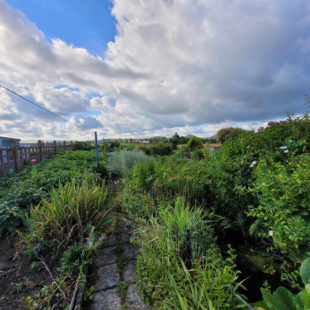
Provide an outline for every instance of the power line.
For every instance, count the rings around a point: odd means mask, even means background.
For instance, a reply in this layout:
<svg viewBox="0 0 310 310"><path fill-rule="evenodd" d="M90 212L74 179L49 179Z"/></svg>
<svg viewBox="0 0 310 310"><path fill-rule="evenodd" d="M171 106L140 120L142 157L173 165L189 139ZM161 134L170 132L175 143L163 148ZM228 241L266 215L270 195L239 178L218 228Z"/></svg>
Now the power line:
<svg viewBox="0 0 310 310"><path fill-rule="evenodd" d="M0 88L1 87L17 96L23 99L39 108L62 120L63 121L67 122L68 121L55 113L43 107L32 101L17 93L4 86L0 84Z"/></svg>

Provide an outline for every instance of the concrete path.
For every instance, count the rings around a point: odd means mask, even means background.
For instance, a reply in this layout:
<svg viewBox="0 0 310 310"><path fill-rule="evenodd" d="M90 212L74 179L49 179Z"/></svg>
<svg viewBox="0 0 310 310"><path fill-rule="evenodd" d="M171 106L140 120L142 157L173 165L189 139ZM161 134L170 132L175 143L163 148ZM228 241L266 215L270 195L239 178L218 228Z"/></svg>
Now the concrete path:
<svg viewBox="0 0 310 310"><path fill-rule="evenodd" d="M94 310L149 310L152 308L143 302L143 298L136 285L136 274L135 269L137 252L130 244L130 234L122 221L119 221L113 231L108 237L102 249L96 259L89 278L90 285L94 284L94 291L92 301L87 305L87 309Z"/></svg>

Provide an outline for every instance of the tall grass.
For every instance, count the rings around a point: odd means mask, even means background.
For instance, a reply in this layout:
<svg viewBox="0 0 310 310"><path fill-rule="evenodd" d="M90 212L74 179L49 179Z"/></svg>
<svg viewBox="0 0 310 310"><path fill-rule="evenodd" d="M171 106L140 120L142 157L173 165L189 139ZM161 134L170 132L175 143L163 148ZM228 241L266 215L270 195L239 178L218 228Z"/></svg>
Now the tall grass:
<svg viewBox="0 0 310 310"><path fill-rule="evenodd" d="M99 185L89 182L85 178L80 185L76 185L74 181L70 184L63 185L59 184L59 190L53 189L50 195L50 201L44 200L40 204L31 207L29 214L26 214L26 225L28 226L30 233L27 237L34 243L39 243L43 242L49 246L56 247L57 251L61 249L65 249L69 244L82 241L85 236L91 229L95 229L101 232L112 220L110 213L112 206L113 198L108 189L105 185Z"/></svg>
<svg viewBox="0 0 310 310"><path fill-rule="evenodd" d="M140 242L140 254L138 258L137 269L140 283L154 309L199 309L203 310L224 309L233 309L237 302L233 294L236 283L238 272L234 270L234 260L233 255L228 254L228 259L222 258L213 235L213 231L204 219L207 215L200 209L192 210L184 204L184 199L178 198L174 208L168 208L160 212L160 219L150 218L150 224L143 229Z"/></svg>

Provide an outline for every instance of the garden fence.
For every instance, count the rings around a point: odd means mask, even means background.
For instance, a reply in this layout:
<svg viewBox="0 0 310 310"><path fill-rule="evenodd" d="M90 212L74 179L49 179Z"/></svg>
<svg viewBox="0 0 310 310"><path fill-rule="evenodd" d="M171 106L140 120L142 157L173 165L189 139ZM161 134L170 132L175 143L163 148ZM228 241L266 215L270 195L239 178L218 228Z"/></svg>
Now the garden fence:
<svg viewBox="0 0 310 310"><path fill-rule="evenodd" d="M11 148L0 148L0 177L7 176L19 171L28 163L36 163L48 158L50 158L54 155L59 151L64 149L64 151L73 149L73 144L71 140L69 143L65 141L61 142L55 142L57 141L43 143L40 139L37 144L29 144L29 146L19 146Z"/></svg>

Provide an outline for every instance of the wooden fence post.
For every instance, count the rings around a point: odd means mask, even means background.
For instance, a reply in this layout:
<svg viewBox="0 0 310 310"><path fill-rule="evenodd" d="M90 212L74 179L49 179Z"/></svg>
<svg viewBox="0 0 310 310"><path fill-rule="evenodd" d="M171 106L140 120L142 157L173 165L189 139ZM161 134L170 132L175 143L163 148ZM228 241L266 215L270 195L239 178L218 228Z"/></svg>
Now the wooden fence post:
<svg viewBox="0 0 310 310"><path fill-rule="evenodd" d="M39 151L40 161L44 160L43 159L43 154L42 145L42 141L40 140L38 140L38 145Z"/></svg>
<svg viewBox="0 0 310 310"><path fill-rule="evenodd" d="M53 141L54 147L54 154L58 153L57 152L57 147L56 140Z"/></svg>
<svg viewBox="0 0 310 310"><path fill-rule="evenodd" d="M64 143L64 150L66 150L66 141L64 141L63 145Z"/></svg>

